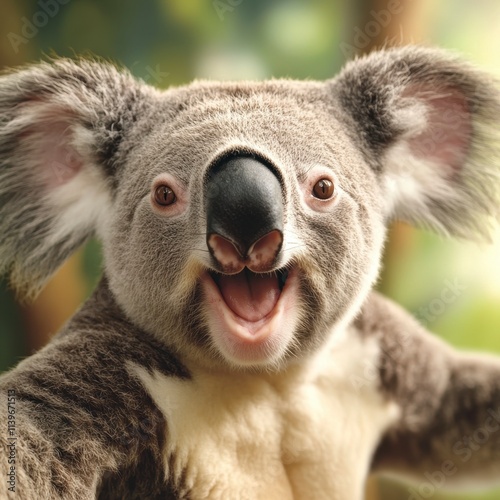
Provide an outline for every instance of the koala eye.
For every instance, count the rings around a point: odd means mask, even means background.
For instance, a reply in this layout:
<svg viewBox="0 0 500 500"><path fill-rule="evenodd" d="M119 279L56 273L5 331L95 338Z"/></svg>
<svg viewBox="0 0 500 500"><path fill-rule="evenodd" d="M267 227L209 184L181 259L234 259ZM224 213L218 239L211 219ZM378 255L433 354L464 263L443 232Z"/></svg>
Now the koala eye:
<svg viewBox="0 0 500 500"><path fill-rule="evenodd" d="M154 195L154 199L157 204L161 206L167 206L171 205L176 202L177 198L173 190L169 186L165 185L159 185L155 190Z"/></svg>
<svg viewBox="0 0 500 500"><path fill-rule="evenodd" d="M335 191L335 187L333 182L326 178L322 178L314 185L312 194L315 197L322 200L326 200L332 197Z"/></svg>

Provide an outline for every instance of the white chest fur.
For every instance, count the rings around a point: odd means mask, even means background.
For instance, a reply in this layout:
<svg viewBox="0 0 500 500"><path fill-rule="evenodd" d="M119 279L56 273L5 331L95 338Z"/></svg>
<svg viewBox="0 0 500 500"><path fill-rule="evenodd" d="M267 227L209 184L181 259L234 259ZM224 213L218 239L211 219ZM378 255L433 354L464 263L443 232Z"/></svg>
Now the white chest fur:
<svg viewBox="0 0 500 500"><path fill-rule="evenodd" d="M378 378L368 368L376 366L379 352L374 340L361 341L353 331L340 346L328 347L302 364L280 375L193 373L193 380L183 381L157 373L151 374L136 365L133 369L164 414L168 424L166 458L172 456L174 460L165 460L168 474L183 478L190 497L196 499L245 499L352 500L361 499L371 456L383 431L397 418L398 410L395 405L384 400L377 391Z"/></svg>

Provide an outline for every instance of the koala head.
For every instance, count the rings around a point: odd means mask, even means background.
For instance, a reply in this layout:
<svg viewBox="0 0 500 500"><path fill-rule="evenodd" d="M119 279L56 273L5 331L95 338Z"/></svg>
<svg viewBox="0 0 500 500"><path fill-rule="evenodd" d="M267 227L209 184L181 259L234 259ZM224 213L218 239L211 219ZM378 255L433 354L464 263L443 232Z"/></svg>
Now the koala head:
<svg viewBox="0 0 500 500"><path fill-rule="evenodd" d="M409 47L378 52L348 64L337 78L324 82L276 81L232 83L199 82L161 92L142 83L124 71L97 62L58 60L4 75L0 80L0 271L9 271L13 285L23 293L34 293L72 251L95 233L102 242L106 281L116 301L130 321L159 338L182 357L212 366L275 369L316 349L328 336L340 336L359 309L377 278L387 223L395 217L430 226L444 233L465 237L486 236L490 218L497 217L500 198L498 153L493 130L500 108L496 87L490 79L456 58L435 49Z"/></svg>

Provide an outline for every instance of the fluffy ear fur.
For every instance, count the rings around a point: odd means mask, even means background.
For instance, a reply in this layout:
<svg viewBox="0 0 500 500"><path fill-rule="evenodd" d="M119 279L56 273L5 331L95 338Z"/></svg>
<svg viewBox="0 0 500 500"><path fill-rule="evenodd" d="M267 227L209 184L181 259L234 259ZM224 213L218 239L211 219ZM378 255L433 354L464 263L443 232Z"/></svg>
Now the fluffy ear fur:
<svg viewBox="0 0 500 500"><path fill-rule="evenodd" d="M98 223L110 213L109 206L126 135L135 121L139 106L144 106L144 101L137 98L146 91L129 74L118 72L114 67L94 62L77 62L59 59L51 64L44 63L13 73L0 76L0 235L0 274L9 270L13 286L23 294L35 293L61 263L96 230Z"/></svg>
<svg viewBox="0 0 500 500"><path fill-rule="evenodd" d="M387 215L432 227L438 231L462 237L488 236L493 217L499 219L500 207L500 95L494 81L468 64L440 50L417 47L405 47L375 53L350 63L331 85L343 108L347 113L350 128L357 141L361 140L367 158L373 168L379 171L387 202Z"/></svg>

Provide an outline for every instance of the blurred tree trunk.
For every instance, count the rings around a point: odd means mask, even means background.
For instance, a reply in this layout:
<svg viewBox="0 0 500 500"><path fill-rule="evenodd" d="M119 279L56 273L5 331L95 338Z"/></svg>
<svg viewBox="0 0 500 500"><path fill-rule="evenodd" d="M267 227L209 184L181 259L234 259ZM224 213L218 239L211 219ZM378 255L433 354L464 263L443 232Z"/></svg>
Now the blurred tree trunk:
<svg viewBox="0 0 500 500"><path fill-rule="evenodd" d="M360 49L360 53L367 53L374 49L386 46L395 46L421 42L425 40L426 19L432 4L425 0L357 0L362 16L360 26L369 40L366 46ZM398 267L398 262L405 259L406 255L412 247L415 235L415 229L407 224L395 222L389 230L387 243L385 249L384 260L379 288L384 292L392 289L392 284L397 280L396 271Z"/></svg>
<svg viewBox="0 0 500 500"><path fill-rule="evenodd" d="M425 0L418 1L412 0L356 0L350 4L357 15L353 16L357 23L351 33L352 37L350 44L358 54L367 53L377 48L395 46L421 42L425 35L425 19L431 4ZM412 227L402 223L394 223L390 229L388 239L385 250L384 263L380 286L382 290L391 289L391 283L396 279L395 272L398 260L402 259L412 246L414 238L414 231ZM367 485L366 494L366 500L382 500L377 478L370 478ZM383 500L388 500L386 496Z"/></svg>
<svg viewBox="0 0 500 500"><path fill-rule="evenodd" d="M47 284L34 302L22 307L24 323L26 327L27 343L30 353L43 347L50 339L75 312L86 297L86 287L81 264L81 251L69 259L58 271Z"/></svg>
<svg viewBox="0 0 500 500"><path fill-rule="evenodd" d="M16 49L11 45L8 38L8 34L13 31L13 24L19 29L15 33L19 35L21 28L21 19L24 13L22 11L22 3L15 0L2 0L2 14L0 17L0 31L2 38L2 42L0 45L0 68L10 67L21 63L26 60L27 52L26 45L22 44ZM13 23L12 22L13 19L18 20L18 23Z"/></svg>

